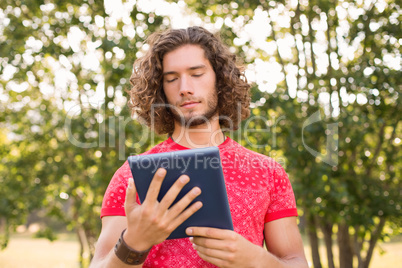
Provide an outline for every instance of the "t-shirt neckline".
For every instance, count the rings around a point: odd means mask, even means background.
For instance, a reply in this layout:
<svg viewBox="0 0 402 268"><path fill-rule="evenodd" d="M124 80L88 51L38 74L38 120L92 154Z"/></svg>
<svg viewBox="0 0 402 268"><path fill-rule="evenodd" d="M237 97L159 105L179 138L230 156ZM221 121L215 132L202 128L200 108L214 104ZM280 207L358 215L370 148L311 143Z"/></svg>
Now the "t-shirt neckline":
<svg viewBox="0 0 402 268"><path fill-rule="evenodd" d="M171 136L170 135L167 141L169 141L167 142L173 144L173 147L179 149L179 150L183 150L192 149L187 147L186 147L179 144L173 140ZM226 138L223 143L222 143L217 146L219 149L223 149L229 142L231 140L230 137L226 136L225 136Z"/></svg>

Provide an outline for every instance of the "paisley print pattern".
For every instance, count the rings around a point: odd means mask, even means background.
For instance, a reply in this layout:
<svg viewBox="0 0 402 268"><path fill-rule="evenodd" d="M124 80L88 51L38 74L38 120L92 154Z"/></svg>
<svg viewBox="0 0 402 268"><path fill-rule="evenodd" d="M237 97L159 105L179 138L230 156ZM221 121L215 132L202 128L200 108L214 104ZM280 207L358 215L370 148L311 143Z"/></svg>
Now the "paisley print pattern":
<svg viewBox="0 0 402 268"><path fill-rule="evenodd" d="M288 176L282 167L272 159L266 156L247 149L228 137L219 147L231 213L235 231L253 243L262 246L264 241L264 223L284 217L297 216L297 212L294 194ZM153 247L143 267L216 267L199 258L188 239L176 239L166 241ZM101 216L125 215L124 208L125 195L128 179L133 179L127 160L115 173L106 191L102 205ZM176 143L170 138L143 154L148 154L188 149Z"/></svg>

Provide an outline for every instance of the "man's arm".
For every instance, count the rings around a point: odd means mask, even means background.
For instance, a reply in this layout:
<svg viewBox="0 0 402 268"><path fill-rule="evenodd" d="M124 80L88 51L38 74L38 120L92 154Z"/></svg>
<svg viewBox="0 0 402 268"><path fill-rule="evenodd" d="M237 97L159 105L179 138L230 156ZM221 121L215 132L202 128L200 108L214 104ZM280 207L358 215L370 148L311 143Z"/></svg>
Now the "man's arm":
<svg viewBox="0 0 402 268"><path fill-rule="evenodd" d="M299 229L297 225L297 217L287 217L272 221L265 224L264 233L266 244L268 251L276 260L273 261L271 267L309 267L305 256L303 244Z"/></svg>
<svg viewBox="0 0 402 268"><path fill-rule="evenodd" d="M189 205L202 191L196 186L190 191L175 204L171 206L179 193L189 180L187 175L181 175L168 191L160 202L157 199L164 178L166 174L166 169L158 169L152 180L145 199L141 205L137 204L136 199L136 189L132 178L129 179L124 206L126 217L118 216L104 217L102 220L102 230L96 246L95 254L90 267L140 267L143 265L134 266L125 264L114 254L114 247L124 229L127 228L123 237L125 243L131 248L137 251L145 251L149 249L153 246L162 242L183 222L197 211L202 205L201 201L196 202L189 206Z"/></svg>
<svg viewBox="0 0 402 268"><path fill-rule="evenodd" d="M95 253L91 263L90 267L114 267L118 268L123 267L131 267L133 268L138 267L142 267L142 265L135 266L131 265L127 265L120 261L115 254L113 249L121 234L124 229L127 228L127 222L126 217L122 216L108 216L102 218L102 229L96 245Z"/></svg>
<svg viewBox="0 0 402 268"><path fill-rule="evenodd" d="M284 267L308 267L300 234L296 221L296 217L288 217L269 222L265 224L264 235L268 251L261 247L250 242L239 234L229 230L222 230L213 228L191 227L187 229L187 234L193 236L192 241L198 254L202 259L220 267Z"/></svg>

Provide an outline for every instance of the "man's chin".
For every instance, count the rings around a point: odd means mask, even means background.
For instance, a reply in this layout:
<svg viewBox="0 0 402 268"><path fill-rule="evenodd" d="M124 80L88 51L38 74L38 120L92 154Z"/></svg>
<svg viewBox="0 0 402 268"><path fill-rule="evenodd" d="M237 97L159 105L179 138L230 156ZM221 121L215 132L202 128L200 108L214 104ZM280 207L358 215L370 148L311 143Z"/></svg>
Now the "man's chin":
<svg viewBox="0 0 402 268"><path fill-rule="evenodd" d="M199 116L195 115L190 116L182 117L175 115L174 118L175 120L178 124L187 128L194 127L202 125L205 125L209 124L211 120L216 114L215 115L211 115L209 116L203 115Z"/></svg>
<svg viewBox="0 0 402 268"><path fill-rule="evenodd" d="M187 128L194 127L201 125L210 123L209 122L209 120L207 118L203 117L190 117L188 118L175 118L175 121L182 126L183 126Z"/></svg>

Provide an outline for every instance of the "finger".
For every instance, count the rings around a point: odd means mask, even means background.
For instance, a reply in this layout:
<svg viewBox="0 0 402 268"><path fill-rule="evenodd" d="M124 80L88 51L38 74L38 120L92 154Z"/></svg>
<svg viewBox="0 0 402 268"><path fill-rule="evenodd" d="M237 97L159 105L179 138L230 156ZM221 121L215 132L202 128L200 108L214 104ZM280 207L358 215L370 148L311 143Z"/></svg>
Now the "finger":
<svg viewBox="0 0 402 268"><path fill-rule="evenodd" d="M197 236L203 237L217 239L221 240L228 239L232 240L236 239L236 233L232 231L223 229L206 227L190 227L186 229L186 234L190 236L199 237Z"/></svg>
<svg viewBox="0 0 402 268"><path fill-rule="evenodd" d="M127 183L128 183L126 191L125 206L124 204L125 209L131 209L137 205L138 205L136 201L136 189L135 187L133 178L129 178ZM126 213L127 215L127 210Z"/></svg>
<svg viewBox="0 0 402 268"><path fill-rule="evenodd" d="M172 220L172 228L175 229L186 220L196 212L203 206L202 202L198 201L193 204Z"/></svg>
<svg viewBox="0 0 402 268"><path fill-rule="evenodd" d="M228 240L224 240L209 238L202 237L198 236L199 237L191 237L190 239L194 246L198 248L220 249L220 250L224 249L230 251L231 251L230 245L232 245L228 243Z"/></svg>
<svg viewBox="0 0 402 268"><path fill-rule="evenodd" d="M190 178L186 175L181 175L171 187L165 195L161 201L161 209L162 211L166 211L169 208L185 185L189 182Z"/></svg>
<svg viewBox="0 0 402 268"><path fill-rule="evenodd" d="M147 192L144 202L147 201L147 203L152 205L153 204L157 201L157 197L158 197L163 180L164 179L167 172L164 168L159 168L154 175Z"/></svg>
<svg viewBox="0 0 402 268"><path fill-rule="evenodd" d="M225 267L227 263L226 259L214 258L216 257L209 256L199 251L197 251L197 253L201 259L202 259L218 267Z"/></svg>
<svg viewBox="0 0 402 268"><path fill-rule="evenodd" d="M175 218L180 214L184 212L184 211L195 198L201 194L201 189L198 187L194 187L174 205L172 207L169 211L169 215L172 219L173 220Z"/></svg>
<svg viewBox="0 0 402 268"><path fill-rule="evenodd" d="M193 248L196 250L198 255L201 255L209 258L213 258L223 260L231 259L230 258L233 254L232 252L223 250L221 249L216 249L199 246L195 244L193 244Z"/></svg>

